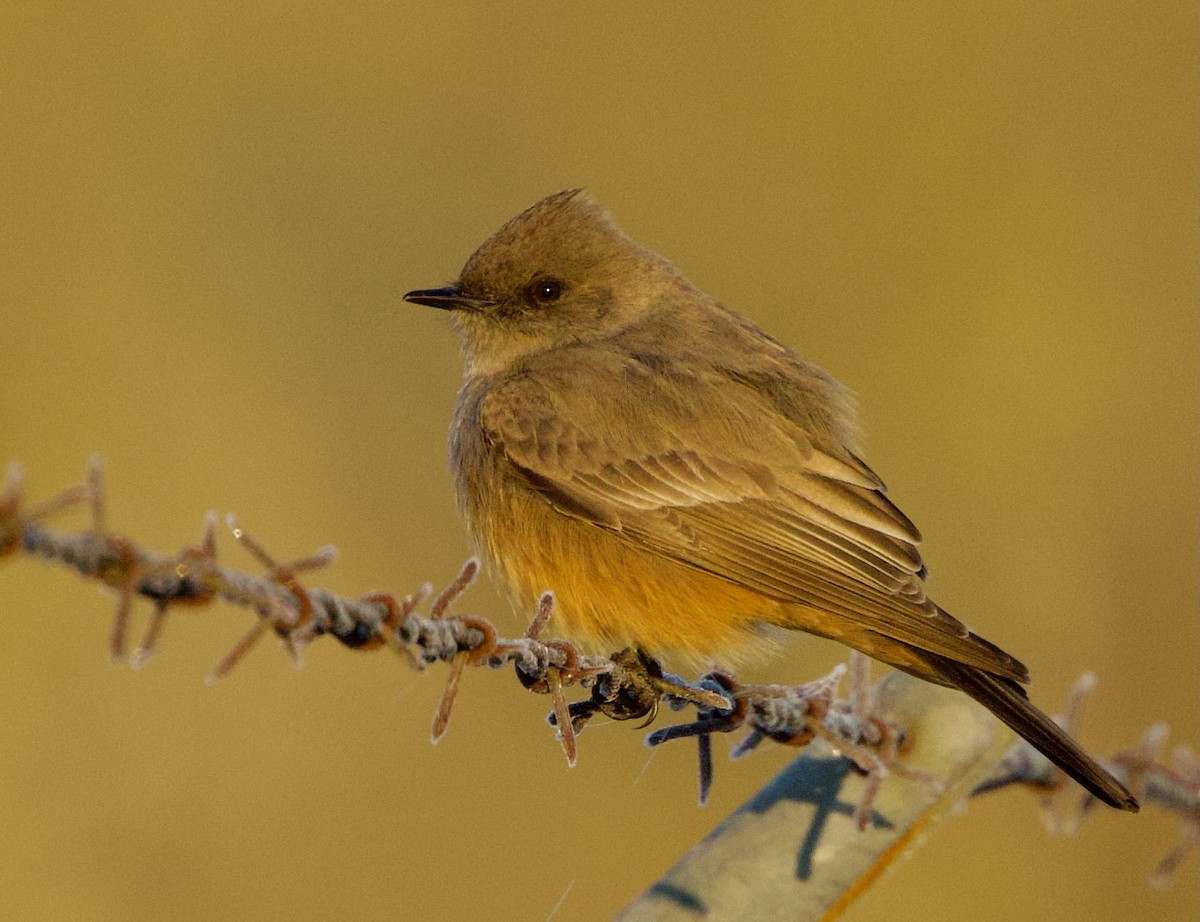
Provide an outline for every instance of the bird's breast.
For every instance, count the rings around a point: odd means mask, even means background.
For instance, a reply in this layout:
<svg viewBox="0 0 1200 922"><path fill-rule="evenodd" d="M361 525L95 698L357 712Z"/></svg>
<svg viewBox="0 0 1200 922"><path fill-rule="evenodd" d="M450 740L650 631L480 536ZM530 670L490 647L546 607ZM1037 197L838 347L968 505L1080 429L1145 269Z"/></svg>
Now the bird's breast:
<svg viewBox="0 0 1200 922"><path fill-rule="evenodd" d="M759 624L778 620L779 602L656 552L621 533L555 507L503 450L486 438L479 424L479 406L484 395L465 388L460 397L451 434L451 460L458 502L475 547L522 616L531 616L539 596L550 589L558 599L549 633L581 641L597 653L609 652L635 644L659 653L676 652L696 661L731 660L764 645Z"/></svg>

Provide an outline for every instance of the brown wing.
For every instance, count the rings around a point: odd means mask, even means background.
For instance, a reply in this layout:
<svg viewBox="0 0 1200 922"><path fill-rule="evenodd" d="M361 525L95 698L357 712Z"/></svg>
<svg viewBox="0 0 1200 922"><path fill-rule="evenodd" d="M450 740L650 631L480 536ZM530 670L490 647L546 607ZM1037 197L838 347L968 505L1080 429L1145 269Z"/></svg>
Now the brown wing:
<svg viewBox="0 0 1200 922"><path fill-rule="evenodd" d="M587 355L559 368L543 368L494 388L480 406L480 422L486 434L554 507L640 545L780 600L821 609L898 640L1004 676L1025 681L1025 667L974 635L925 596L917 528L884 496L882 482L847 450L840 458L817 447L810 435L789 421L755 391L712 375L678 378L652 373L616 355ZM598 374L605 382L604 405L568 384ZM579 362L601 365L582 369Z"/></svg>

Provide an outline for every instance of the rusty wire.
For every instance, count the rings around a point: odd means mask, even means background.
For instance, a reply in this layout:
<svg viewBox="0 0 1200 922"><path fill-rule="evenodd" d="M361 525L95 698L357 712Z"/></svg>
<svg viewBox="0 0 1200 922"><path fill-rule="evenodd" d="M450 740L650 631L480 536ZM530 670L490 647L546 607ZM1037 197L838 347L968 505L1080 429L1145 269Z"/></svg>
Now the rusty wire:
<svg viewBox="0 0 1200 922"><path fill-rule="evenodd" d="M205 606L218 600L254 610L257 621L214 666L207 679L215 682L231 671L269 630L277 635L290 659L298 665L303 647L326 635L362 652L388 647L418 671L437 661L450 664L446 686L432 722L432 741L437 742L448 728L459 684L466 666L512 667L527 690L552 696L550 717L569 765L577 761L577 735L594 715L653 722L663 701L673 710L694 707L697 719L652 731L645 740L651 747L686 737L697 740L700 766L700 802L706 802L712 782L711 735L745 728L750 732L731 752L734 758L748 754L766 739L798 748L820 738L871 779L854 816L862 829L880 785L890 773L935 785L937 781L904 765L905 731L874 714L868 660L858 654L824 678L798 686L742 685L728 673L712 672L693 682L667 672L645 651L630 648L605 657L586 655L568 640L540 638L554 613L554 594L544 593L525 633L519 638L503 638L488 618L450 613L456 601L479 573L479 562L470 559L430 604L428 617L416 611L433 593L428 583L402 598L381 591L353 599L304 585L300 577L329 565L336 556L332 546L281 564L231 515L226 521L236 540L265 570L257 576L218 565L216 513L206 515L199 541L173 554L154 553L109 529L101 462L92 458L84 481L38 504L26 504L21 467L12 464L0 489L0 559L19 554L66 566L114 591L117 600L108 649L113 660L141 668L154 652L171 608ZM1200 841L1200 760L1192 750L1179 746L1168 760L1162 755L1167 728L1156 724L1135 748L1118 753L1103 763L1145 803L1155 804L1178 816L1182 828L1179 841L1159 863L1153 881L1162 885ZM1047 824L1053 831L1073 832L1094 804L1094 798L1072 785L1060 770L1023 741L1014 746L997 775L976 793L1017 785L1037 791ZM91 528L80 532L51 530L42 523L52 515L85 503L90 508ZM154 609L139 644L127 653L128 623L135 598L150 600ZM1086 675L1073 690L1062 723L1069 732L1093 680ZM565 689L578 686L591 692L585 700L567 703ZM840 699L837 688L849 668L850 694Z"/></svg>

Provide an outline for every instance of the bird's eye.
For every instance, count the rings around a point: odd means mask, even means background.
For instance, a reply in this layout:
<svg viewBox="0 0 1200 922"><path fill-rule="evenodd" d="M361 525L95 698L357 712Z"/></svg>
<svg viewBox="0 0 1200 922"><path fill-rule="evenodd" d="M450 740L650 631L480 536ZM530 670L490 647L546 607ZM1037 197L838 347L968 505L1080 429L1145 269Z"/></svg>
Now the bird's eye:
<svg viewBox="0 0 1200 922"><path fill-rule="evenodd" d="M528 289L528 293L532 301L539 304L545 304L558 300L562 295L564 288L563 284L556 279L543 277L533 280Z"/></svg>

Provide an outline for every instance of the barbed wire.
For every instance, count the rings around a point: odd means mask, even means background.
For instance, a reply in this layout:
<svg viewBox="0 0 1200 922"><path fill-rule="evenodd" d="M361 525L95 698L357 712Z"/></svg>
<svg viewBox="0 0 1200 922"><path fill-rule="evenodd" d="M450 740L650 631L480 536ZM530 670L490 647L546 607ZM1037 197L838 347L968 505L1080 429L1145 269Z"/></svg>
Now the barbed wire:
<svg viewBox="0 0 1200 922"><path fill-rule="evenodd" d="M89 461L85 480L38 504L27 504L21 467L11 464L0 492L0 559L19 554L66 566L117 594L108 650L113 659L139 669L153 656L171 608L204 606L220 601L254 610L257 621L213 667L207 681L216 682L237 665L267 632L274 632L292 663L299 664L303 647L327 635L360 652L388 647L417 671L437 662L447 663L450 671L430 728L435 743L447 732L461 678L467 666L512 667L525 689L552 697L550 718L569 765L578 759L577 737L594 715L652 723L662 702L674 711L695 708L695 720L654 730L645 739L651 747L687 737L698 741L700 803L707 801L713 780L711 736L745 728L749 733L732 751L734 759L748 754L767 740L799 748L820 739L870 779L854 820L864 829L879 787L891 773L937 787L938 780L904 764L905 730L876 714L868 660L857 652L825 677L802 685L743 685L727 672L711 672L692 682L663 670L661 664L643 650L628 648L604 657L583 654L571 641L541 637L554 612L554 593L544 593L523 636L504 638L488 618L451 612L454 604L479 573L479 562L471 558L435 597L430 583L401 598L379 591L354 599L302 584L301 577L330 565L337 553L328 545L308 556L280 563L232 515L225 518L236 541L264 568L259 576L218 565L216 513L206 514L199 541L171 555L150 551L108 528L102 464L95 456ZM1155 869L1153 881L1161 886L1200 843L1200 758L1185 746L1164 757L1166 726L1154 725L1137 746L1101 761L1142 801L1174 813L1181 822L1180 838ZM1013 747L997 774L975 793L1016 785L1036 791L1049 829L1074 833L1096 801L1023 740ZM51 530L43 524L50 516L84 504L90 509L91 528L80 532ZM154 607L139 644L127 652L130 616L135 598L147 599ZM1061 723L1070 732L1094 678L1085 675L1074 687ZM590 693L583 701L567 702L565 690L576 686ZM847 696L837 694L848 671ZM428 616L417 610L429 600Z"/></svg>

